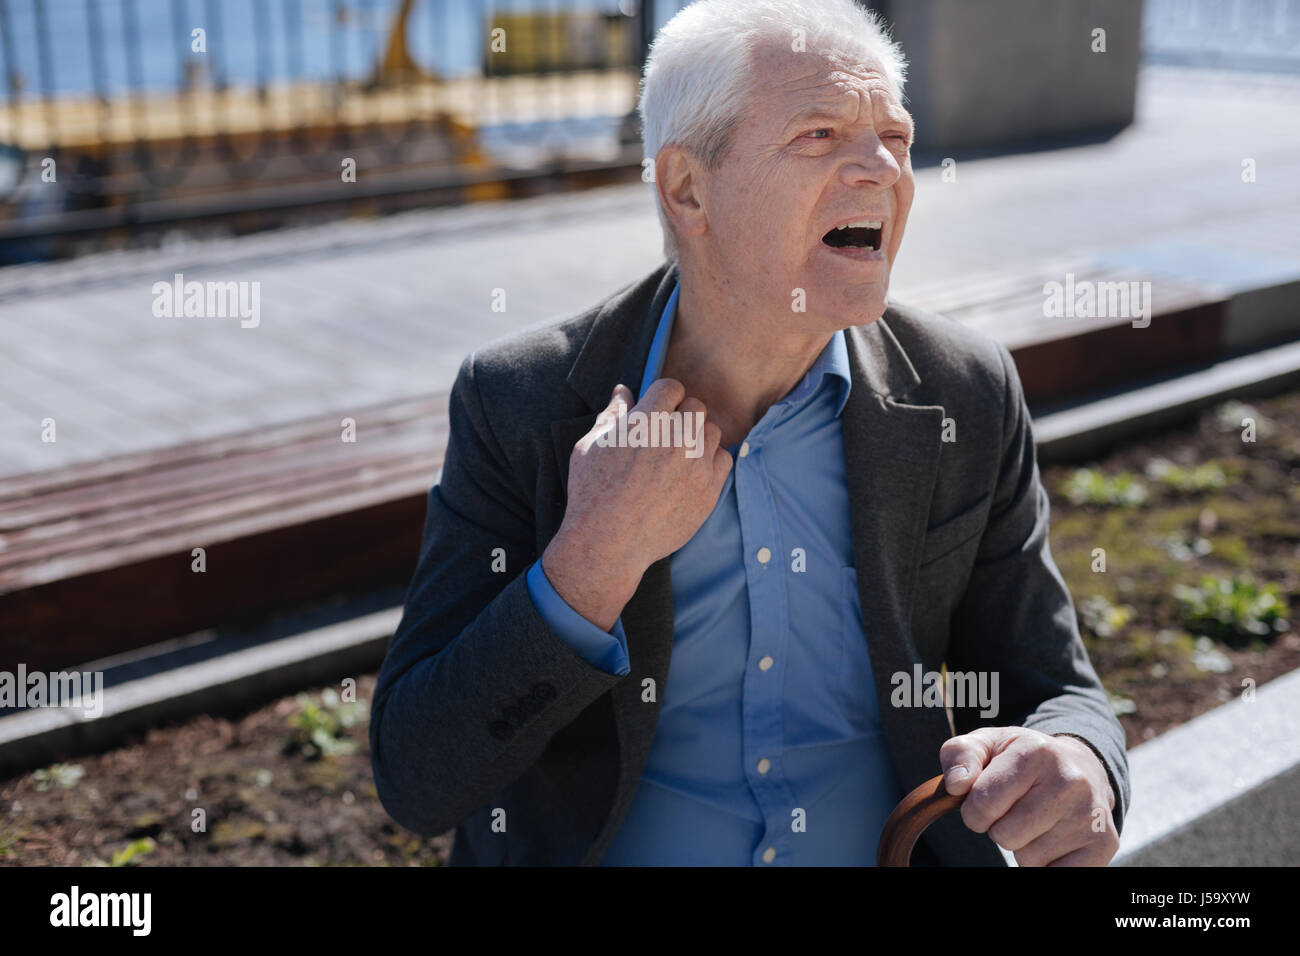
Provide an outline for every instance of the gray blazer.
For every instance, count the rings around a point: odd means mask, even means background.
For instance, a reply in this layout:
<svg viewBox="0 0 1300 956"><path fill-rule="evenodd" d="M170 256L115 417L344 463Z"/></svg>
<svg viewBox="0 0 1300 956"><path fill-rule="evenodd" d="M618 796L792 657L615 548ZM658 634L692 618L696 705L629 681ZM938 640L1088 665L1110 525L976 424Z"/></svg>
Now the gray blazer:
<svg viewBox="0 0 1300 956"><path fill-rule="evenodd" d="M514 336L471 354L461 366L449 400L450 436L440 482L430 490L420 560L377 683L371 717L372 764L379 800L395 820L419 834L435 835L456 827L451 865L595 864L610 845L634 797L656 726L659 704L640 699L644 677L664 688L674 642L669 558L652 565L622 615L632 671L622 679L581 659L538 615L523 575L557 531L565 512L569 454L620 382L638 387L659 316L678 276L674 261L569 320ZM1099 754L1111 778L1118 826L1131 799L1123 734L1080 640L1070 598L1048 546L1048 500L1039 479L1029 418L1012 358L1001 345L951 320L893 305L879 321L846 331L853 381L842 423L860 601L888 750L900 784L907 790L940 772L939 748L954 733L943 707L889 707L892 674L913 670L998 671L1001 711L984 721L975 708L954 710L956 733L988 723L1079 735ZM913 859L917 863L1006 865L996 845L951 814L928 829ZM942 441L944 417L955 422L956 441Z"/></svg>

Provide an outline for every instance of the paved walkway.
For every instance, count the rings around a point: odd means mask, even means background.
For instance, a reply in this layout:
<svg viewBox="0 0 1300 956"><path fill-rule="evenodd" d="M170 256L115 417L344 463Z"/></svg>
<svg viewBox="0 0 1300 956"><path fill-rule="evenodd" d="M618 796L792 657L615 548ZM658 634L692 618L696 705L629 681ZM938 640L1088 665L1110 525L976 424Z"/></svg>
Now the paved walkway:
<svg viewBox="0 0 1300 956"><path fill-rule="evenodd" d="M0 269L0 476L47 468L320 414L339 418L364 405L448 388L465 353L495 338L581 309L656 266L660 240L649 187L633 185L524 201L420 212L220 241L179 242L154 251L98 255L68 262ZM956 183L943 183L937 166L918 171L918 195L895 274L895 297L922 306L936 283L981 274L1023 271L1043 262L1099 255L1159 262L1159 250L1195 246L1212 252L1189 259L1231 271L1243 260L1300 272L1300 80L1153 67L1141 77L1139 123L1104 144L958 162ZM179 272L188 280L260 283L261 319L258 328L241 328L238 318L155 318L153 285ZM39 440L44 418L57 421L57 443ZM1240 181L1244 158L1256 160L1257 182ZM494 289L505 289L505 312L492 311Z"/></svg>

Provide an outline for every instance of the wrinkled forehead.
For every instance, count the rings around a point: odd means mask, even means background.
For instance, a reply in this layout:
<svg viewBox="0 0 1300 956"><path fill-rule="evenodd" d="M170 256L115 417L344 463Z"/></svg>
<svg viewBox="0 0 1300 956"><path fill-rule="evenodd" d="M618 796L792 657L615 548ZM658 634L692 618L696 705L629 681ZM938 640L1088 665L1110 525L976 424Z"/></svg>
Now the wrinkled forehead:
<svg viewBox="0 0 1300 956"><path fill-rule="evenodd" d="M752 51L750 92L751 116L767 125L780 125L794 116L812 109L830 112L854 113L870 104L871 114L876 120L888 115L910 124L910 117L879 61L844 50L799 51L783 43L767 42Z"/></svg>

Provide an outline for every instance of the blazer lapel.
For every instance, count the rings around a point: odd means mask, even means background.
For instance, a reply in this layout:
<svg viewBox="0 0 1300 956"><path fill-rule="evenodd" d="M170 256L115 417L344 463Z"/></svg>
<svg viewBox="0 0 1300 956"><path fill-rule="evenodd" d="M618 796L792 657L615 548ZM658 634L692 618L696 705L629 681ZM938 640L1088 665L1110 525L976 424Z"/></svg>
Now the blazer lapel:
<svg viewBox="0 0 1300 956"><path fill-rule="evenodd" d="M910 634L910 620L921 547L940 458L943 409L939 406L913 405L898 401L920 381L914 369L883 318L867 326L851 328L847 334L854 383L843 414L843 437L854 552L863 620L880 706L880 718L891 758L905 792L938 772L937 744L931 753L928 742L945 740L950 734L944 709L890 706L893 673L912 673L912 665L921 660Z"/></svg>
<svg viewBox="0 0 1300 956"><path fill-rule="evenodd" d="M674 261L665 263L644 279L615 294L603 305L593 321L579 353L567 377L568 384L583 400L590 412L571 418L553 421L550 425L563 499L554 528L539 528L539 537L548 541L558 529L567 501L569 460L575 443L592 428L600 412L608 403L615 385L622 383L635 391L639 385L659 318L678 277L677 265Z"/></svg>

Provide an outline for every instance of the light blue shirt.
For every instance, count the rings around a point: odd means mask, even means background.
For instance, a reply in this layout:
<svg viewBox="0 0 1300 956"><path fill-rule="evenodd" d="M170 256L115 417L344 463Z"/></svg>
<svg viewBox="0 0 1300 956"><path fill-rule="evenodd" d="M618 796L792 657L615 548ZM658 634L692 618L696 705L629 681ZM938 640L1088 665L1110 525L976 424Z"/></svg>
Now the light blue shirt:
<svg viewBox="0 0 1300 956"><path fill-rule="evenodd" d="M734 464L714 510L693 538L670 558L675 636L667 681L660 693L660 715L644 773L629 812L601 865L872 865L883 824L902 794L886 752L857 587L840 419L852 380L844 334L837 331L799 384L762 416L740 446L731 446ZM580 616L553 590L538 560L527 573L527 586L540 615L584 659L612 674L630 671L621 619L607 633ZM664 306L637 397L661 374L681 285Z"/></svg>

